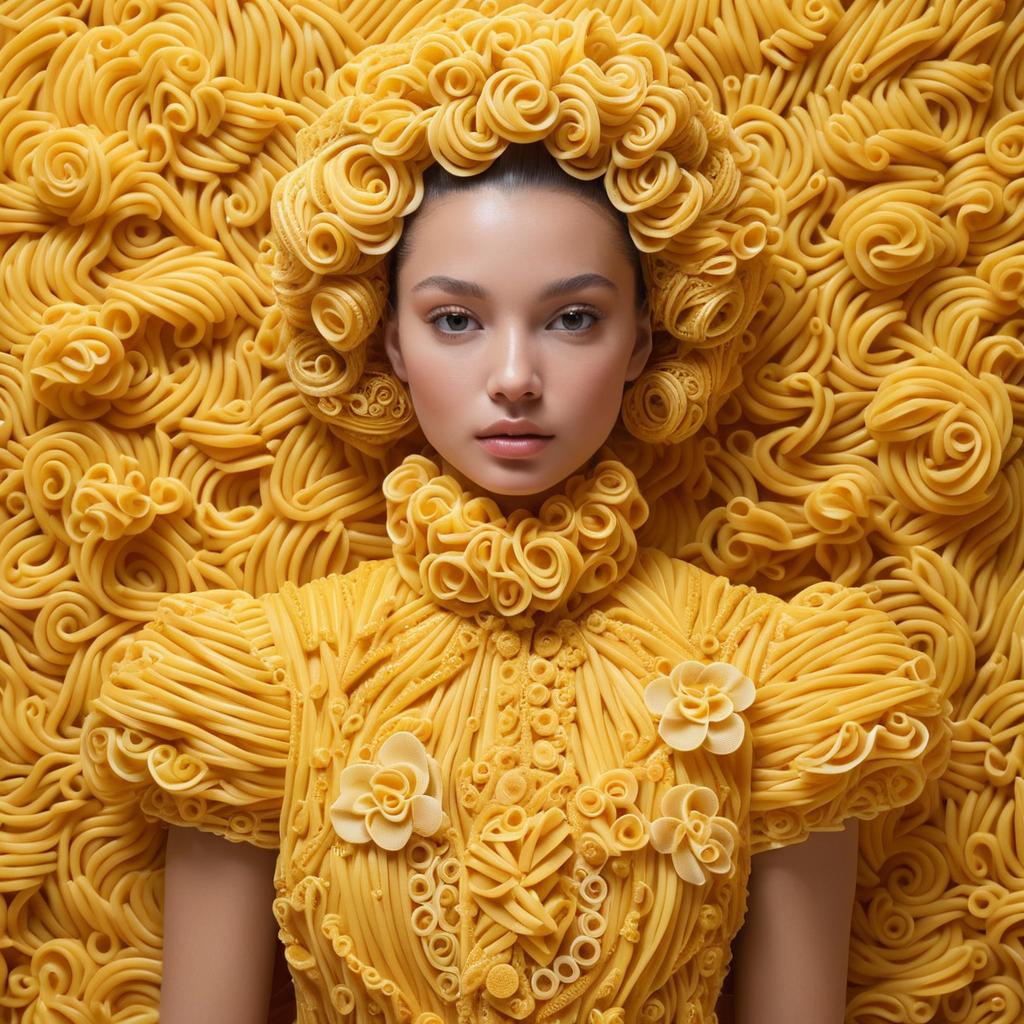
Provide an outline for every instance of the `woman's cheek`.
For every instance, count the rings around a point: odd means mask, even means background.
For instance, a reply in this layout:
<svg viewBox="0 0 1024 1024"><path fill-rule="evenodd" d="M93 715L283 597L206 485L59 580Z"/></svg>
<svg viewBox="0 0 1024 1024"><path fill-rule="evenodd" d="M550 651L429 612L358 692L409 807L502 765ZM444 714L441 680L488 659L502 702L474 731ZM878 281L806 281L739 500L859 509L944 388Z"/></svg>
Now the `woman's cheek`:
<svg viewBox="0 0 1024 1024"><path fill-rule="evenodd" d="M427 355L422 352L417 352L411 360L407 359L410 387L415 407L435 416L444 411L459 407L458 403L465 399L466 382L460 368L436 352Z"/></svg>
<svg viewBox="0 0 1024 1024"><path fill-rule="evenodd" d="M617 362L603 361L599 363L595 361L585 362L580 360L575 367L565 374L564 379L569 386L573 404L589 417L602 423L617 416L622 397L623 373Z"/></svg>

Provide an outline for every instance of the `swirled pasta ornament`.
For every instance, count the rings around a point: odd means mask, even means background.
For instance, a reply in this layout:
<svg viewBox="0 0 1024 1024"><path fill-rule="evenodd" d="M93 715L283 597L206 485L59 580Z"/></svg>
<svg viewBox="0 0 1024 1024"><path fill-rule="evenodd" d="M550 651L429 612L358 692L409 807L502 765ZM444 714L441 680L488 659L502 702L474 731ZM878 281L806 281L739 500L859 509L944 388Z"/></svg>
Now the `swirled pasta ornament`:
<svg viewBox="0 0 1024 1024"><path fill-rule="evenodd" d="M486 170L509 145L541 142L568 176L602 179L611 203L627 216L632 241L641 252L654 329L661 335L655 356L624 398L620 424L641 441L677 443L692 435L721 405L743 350L739 343L769 282L771 249L780 240L781 191L743 140L671 53L641 32L617 32L607 14L587 8L570 17L554 17L519 3L492 17L460 8L410 33L401 42L368 48L343 69L340 99L298 135L299 166L277 182L272 203L275 293L282 313L288 372L312 412L349 442L372 454L417 429L409 395L382 355L378 328L387 255L401 235L403 219L421 205L424 170L436 162L455 175L470 176Z"/></svg>

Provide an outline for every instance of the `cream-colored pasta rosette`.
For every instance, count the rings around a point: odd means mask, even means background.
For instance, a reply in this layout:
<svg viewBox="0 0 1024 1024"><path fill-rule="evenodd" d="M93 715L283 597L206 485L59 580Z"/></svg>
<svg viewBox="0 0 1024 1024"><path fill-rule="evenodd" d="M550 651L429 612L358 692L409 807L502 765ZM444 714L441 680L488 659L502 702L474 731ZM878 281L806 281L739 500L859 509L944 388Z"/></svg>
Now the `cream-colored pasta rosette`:
<svg viewBox="0 0 1024 1024"><path fill-rule="evenodd" d="M713 874L731 875L735 867L733 855L741 837L734 821L718 815L719 799L709 787L686 783L674 786L663 795L661 806L663 814L649 824L651 844L659 852L671 855L676 872L683 880L696 885L704 885Z"/></svg>
<svg viewBox="0 0 1024 1024"><path fill-rule="evenodd" d="M616 33L608 16L593 9L558 18L521 3L493 17L462 9L449 12L397 42L368 47L338 73L336 102L298 136L300 165L277 182L272 205L273 283L282 319L277 352L310 409L361 450L377 455L417 428L409 395L384 358L378 327L388 254L401 236L403 221L422 201L424 171L435 162L454 175L469 176L485 171L509 145L542 143L570 177L603 180L609 199L628 219L630 236L641 253L656 335L653 357L624 399L620 425L645 442L678 442L691 435L726 399L745 345L740 341L767 284L770 252L780 237L781 193L725 116L712 108L709 94L660 43L638 32Z"/></svg>
<svg viewBox="0 0 1024 1024"><path fill-rule="evenodd" d="M714 754L733 754L741 745L746 733L746 723L740 713L752 704L756 696L754 682L730 664L723 662L703 663L692 659L676 663L667 675L660 676L646 687L644 695L648 709L660 718L658 729L661 737L671 747L680 751L690 751L705 746Z"/></svg>
<svg viewBox="0 0 1024 1024"><path fill-rule="evenodd" d="M445 819L441 803L441 781L439 764L427 752L419 738L409 731L395 732L381 746L376 763L360 762L348 765L342 772L339 795L330 808L330 816L335 830L342 839L352 843L374 842L383 849L393 851L403 849L414 833L425 836L435 835Z"/></svg>

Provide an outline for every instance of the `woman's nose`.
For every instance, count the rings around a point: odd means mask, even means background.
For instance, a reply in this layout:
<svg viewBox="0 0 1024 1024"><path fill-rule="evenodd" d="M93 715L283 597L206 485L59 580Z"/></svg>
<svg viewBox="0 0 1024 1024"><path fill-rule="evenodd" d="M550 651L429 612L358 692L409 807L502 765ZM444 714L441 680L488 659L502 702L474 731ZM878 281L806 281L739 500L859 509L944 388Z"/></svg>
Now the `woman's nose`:
<svg viewBox="0 0 1024 1024"><path fill-rule="evenodd" d="M535 348L525 331L516 326L508 326L492 333L491 366L488 383L488 394L493 399L501 397L508 401L539 397L542 389L540 372Z"/></svg>

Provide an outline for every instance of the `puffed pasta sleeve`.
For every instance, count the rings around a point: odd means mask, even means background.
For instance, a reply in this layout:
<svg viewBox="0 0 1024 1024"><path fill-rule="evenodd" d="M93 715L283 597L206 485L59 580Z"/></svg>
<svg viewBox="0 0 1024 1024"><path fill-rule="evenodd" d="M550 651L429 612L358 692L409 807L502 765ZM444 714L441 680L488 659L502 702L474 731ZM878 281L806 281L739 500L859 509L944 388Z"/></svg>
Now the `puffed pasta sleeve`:
<svg viewBox="0 0 1024 1024"><path fill-rule="evenodd" d="M788 602L781 602L770 622L771 639L756 682L756 698L746 714L752 734L751 851L755 853L803 841L811 831L836 831L850 818L867 819L915 800L948 763L951 745L951 704L935 687L935 666L927 655L913 649L890 616L872 604L867 591L824 581L806 588Z"/></svg>
<svg viewBox="0 0 1024 1024"><path fill-rule="evenodd" d="M153 620L133 637L126 651L103 682L84 719L80 748L87 782L96 796L113 801L137 800L145 818L194 828L267 849L278 848L290 735L291 692L261 603L240 591L222 590L163 599Z"/></svg>

